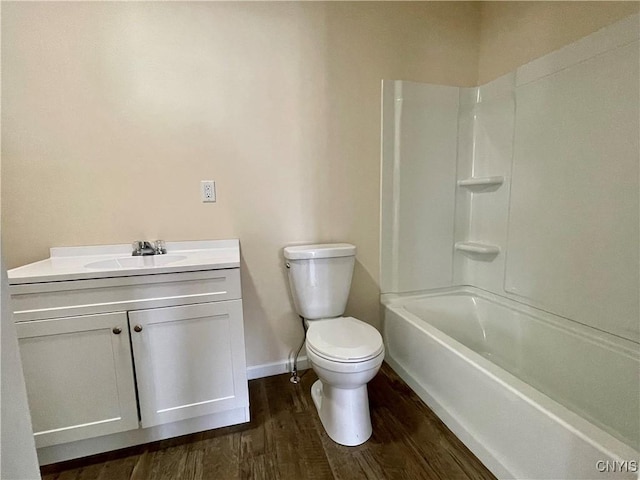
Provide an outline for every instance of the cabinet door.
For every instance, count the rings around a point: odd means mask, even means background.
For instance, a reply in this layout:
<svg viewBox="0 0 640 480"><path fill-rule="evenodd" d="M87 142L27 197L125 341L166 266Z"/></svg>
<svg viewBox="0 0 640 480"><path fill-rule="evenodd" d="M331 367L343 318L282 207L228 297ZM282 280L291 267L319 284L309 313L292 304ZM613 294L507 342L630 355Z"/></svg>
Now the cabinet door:
<svg viewBox="0 0 640 480"><path fill-rule="evenodd" d="M132 363L126 312L115 313L25 322L16 325L33 428L37 447L42 447L139 428Z"/></svg>
<svg viewBox="0 0 640 480"><path fill-rule="evenodd" d="M140 406L142 426L147 427L248 406L248 395L242 310L241 300L220 302L129 312L129 318Z"/></svg>

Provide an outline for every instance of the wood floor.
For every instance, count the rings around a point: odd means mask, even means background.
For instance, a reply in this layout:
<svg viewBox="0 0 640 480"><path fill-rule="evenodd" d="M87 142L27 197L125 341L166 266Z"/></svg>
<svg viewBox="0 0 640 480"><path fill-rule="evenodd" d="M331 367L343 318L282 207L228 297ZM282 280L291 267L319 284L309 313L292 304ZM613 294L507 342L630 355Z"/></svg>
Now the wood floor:
<svg viewBox="0 0 640 480"><path fill-rule="evenodd" d="M42 471L44 480L76 480L213 479L217 480L236 479L343 479L347 480L370 479L494 479L493 475L486 469L385 363L380 372L369 384L369 397L374 435L363 445L356 447L343 447L332 442L323 430L310 394L310 386L317 378L313 370L306 370L299 385L290 384L288 374L254 380L249 383L252 421L247 424L172 439L101 455L43 467Z"/></svg>

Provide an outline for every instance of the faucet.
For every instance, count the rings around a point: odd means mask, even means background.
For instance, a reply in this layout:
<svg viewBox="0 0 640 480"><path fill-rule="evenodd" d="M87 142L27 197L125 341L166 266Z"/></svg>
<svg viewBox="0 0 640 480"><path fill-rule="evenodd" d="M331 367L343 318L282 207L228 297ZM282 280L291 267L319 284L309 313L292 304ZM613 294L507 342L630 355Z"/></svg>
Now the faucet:
<svg viewBox="0 0 640 480"><path fill-rule="evenodd" d="M155 255L166 254L165 242L162 240L157 240L152 244L147 241L137 241L133 242L132 246L133 246L132 256L142 256Z"/></svg>

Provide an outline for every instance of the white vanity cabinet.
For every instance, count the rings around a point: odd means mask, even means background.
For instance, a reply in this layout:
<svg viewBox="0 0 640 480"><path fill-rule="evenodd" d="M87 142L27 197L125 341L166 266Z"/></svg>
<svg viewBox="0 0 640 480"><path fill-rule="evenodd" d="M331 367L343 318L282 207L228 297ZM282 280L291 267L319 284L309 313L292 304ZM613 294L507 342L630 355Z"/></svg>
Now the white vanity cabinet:
<svg viewBox="0 0 640 480"><path fill-rule="evenodd" d="M41 465L190 433L249 421L249 405L239 264L238 241L214 242L189 242L183 255L184 263L169 267L158 260L159 269L109 270L71 269L69 260L51 258L46 275L28 277L25 273L36 269L33 264L9 272L10 292L37 448ZM85 256L82 262L96 264ZM56 278L55 266L63 272Z"/></svg>
<svg viewBox="0 0 640 480"><path fill-rule="evenodd" d="M134 429L138 427L138 416L126 312L113 313L33 321L16 324L18 338L34 433L37 448Z"/></svg>
<svg viewBox="0 0 640 480"><path fill-rule="evenodd" d="M242 323L242 307L240 300L229 301L129 312L129 323L137 376L137 382L142 428L228 410L238 404L247 404L246 374L244 367L244 348L237 348L244 345Z"/></svg>

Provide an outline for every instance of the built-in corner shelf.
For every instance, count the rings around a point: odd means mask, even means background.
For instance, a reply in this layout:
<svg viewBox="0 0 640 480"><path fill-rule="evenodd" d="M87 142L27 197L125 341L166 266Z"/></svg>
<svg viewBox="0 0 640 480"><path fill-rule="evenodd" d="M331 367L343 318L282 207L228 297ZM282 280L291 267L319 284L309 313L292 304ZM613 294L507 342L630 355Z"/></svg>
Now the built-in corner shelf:
<svg viewBox="0 0 640 480"><path fill-rule="evenodd" d="M500 247L494 245L475 242L457 242L455 245L455 250L470 253L490 256L491 255L497 255L500 251Z"/></svg>
<svg viewBox="0 0 640 480"><path fill-rule="evenodd" d="M504 176L490 176L488 177L473 177L466 179L458 180L457 185L461 187L465 187L469 189L479 190L488 189L491 187L495 187L494 189L500 186L504 181Z"/></svg>

